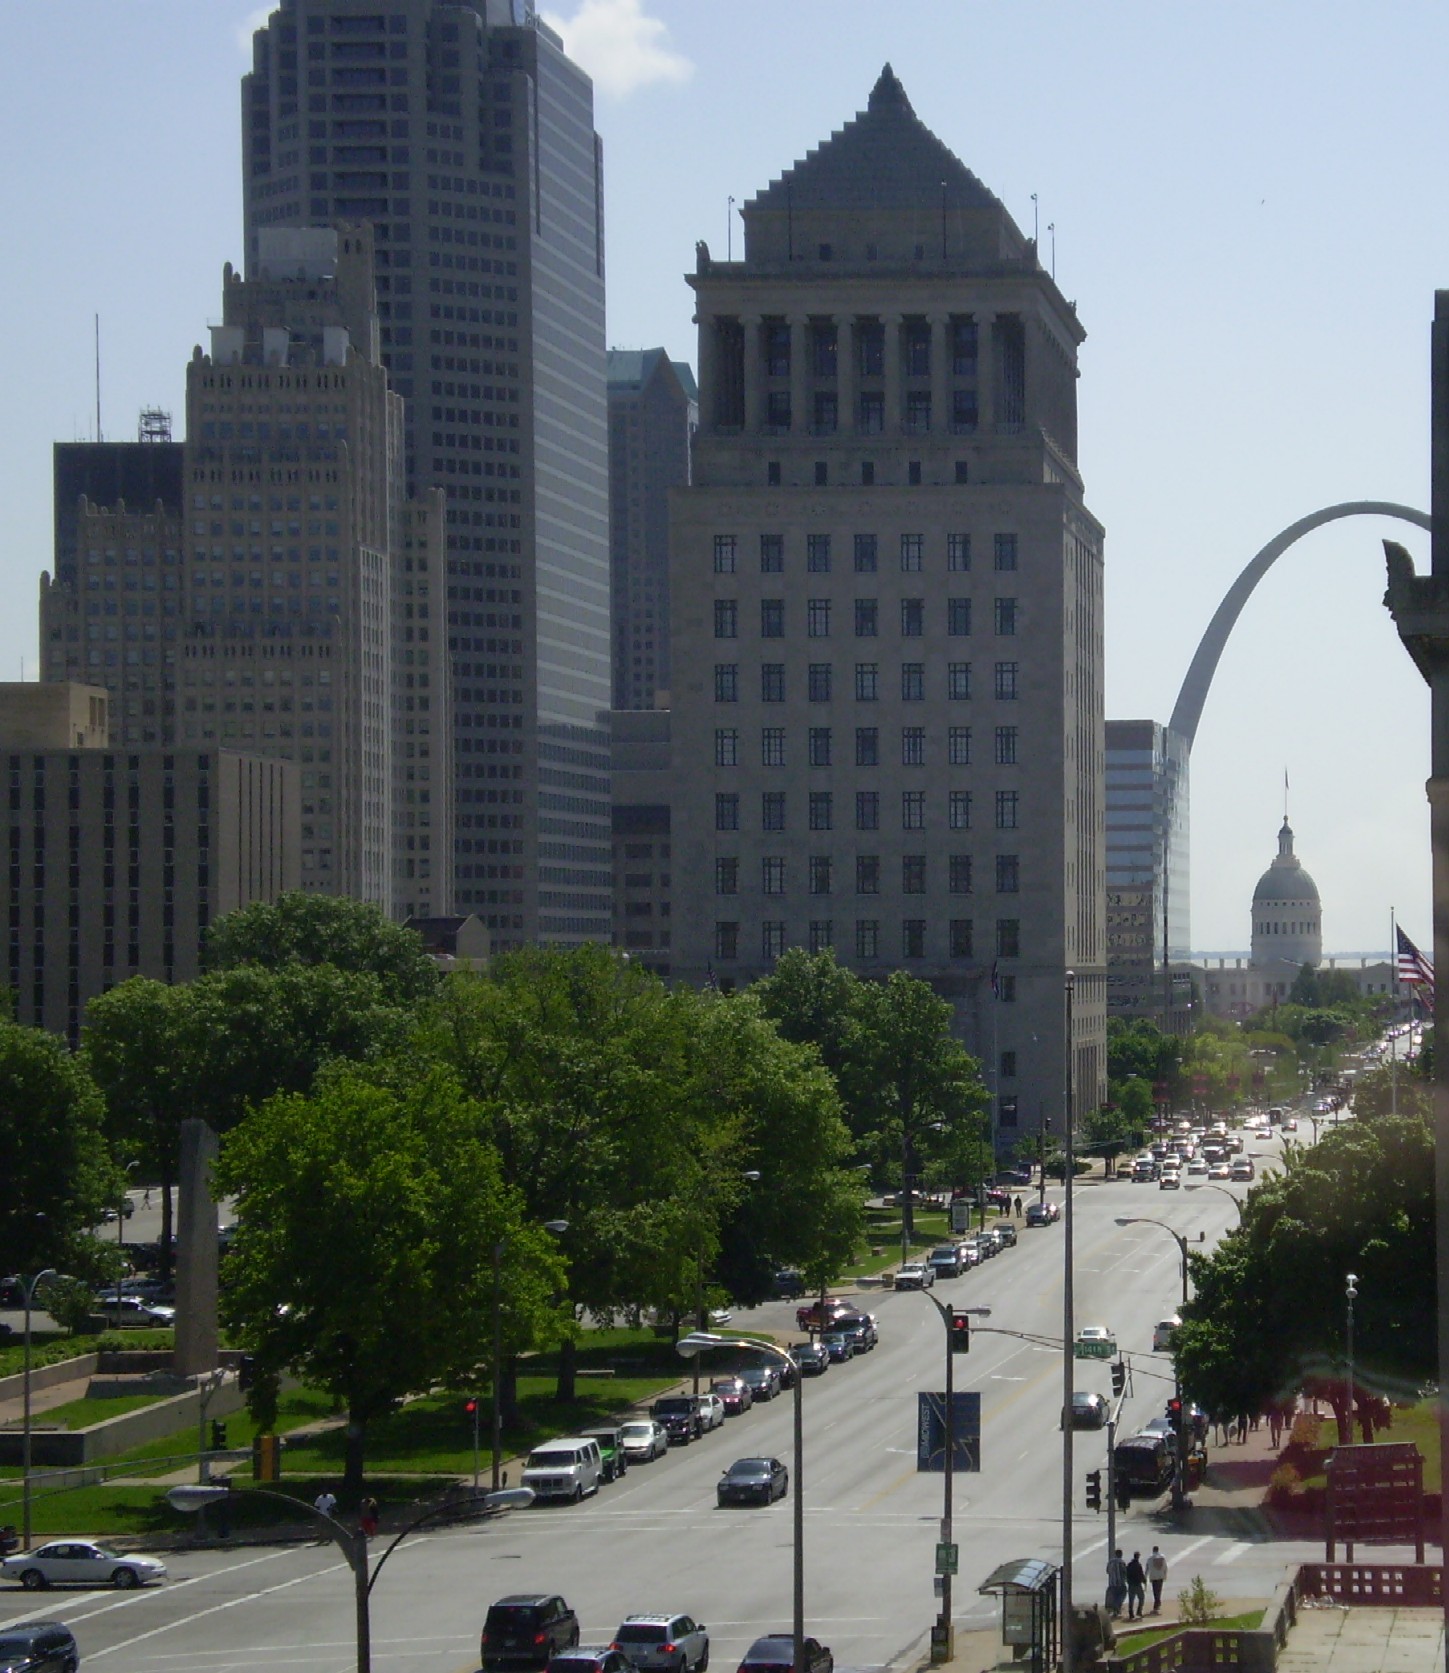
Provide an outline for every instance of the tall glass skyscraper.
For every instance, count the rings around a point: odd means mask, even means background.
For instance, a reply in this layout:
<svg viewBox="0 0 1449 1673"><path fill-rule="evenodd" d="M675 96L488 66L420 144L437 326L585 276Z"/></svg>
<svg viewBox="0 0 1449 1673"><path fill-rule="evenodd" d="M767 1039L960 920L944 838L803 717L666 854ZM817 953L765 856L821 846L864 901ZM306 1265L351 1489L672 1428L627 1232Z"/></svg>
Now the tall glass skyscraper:
<svg viewBox="0 0 1449 1673"><path fill-rule="evenodd" d="M611 928L608 715L610 675L602 177L590 82L524 0L284 0L254 39L254 64L242 87L247 267L256 264L259 231L267 226L370 222L374 231L382 356L406 405L405 454L410 492L438 486L447 493L447 619L453 684L456 836L455 908L484 920L496 947L609 939Z"/></svg>

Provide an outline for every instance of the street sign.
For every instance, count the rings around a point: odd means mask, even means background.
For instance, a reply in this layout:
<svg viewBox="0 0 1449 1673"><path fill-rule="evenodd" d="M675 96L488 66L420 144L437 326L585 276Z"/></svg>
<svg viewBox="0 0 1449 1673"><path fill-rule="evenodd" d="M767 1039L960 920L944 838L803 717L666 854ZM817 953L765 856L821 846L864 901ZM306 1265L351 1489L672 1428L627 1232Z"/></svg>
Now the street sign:
<svg viewBox="0 0 1449 1673"><path fill-rule="evenodd" d="M953 1392L953 1473L975 1473L980 1471L980 1393L975 1391ZM944 1471L946 1447L945 1394L918 1392L918 1432L917 1471Z"/></svg>
<svg viewBox="0 0 1449 1673"><path fill-rule="evenodd" d="M958 1544L941 1542L935 1546L935 1571L937 1575L956 1575L958 1571Z"/></svg>

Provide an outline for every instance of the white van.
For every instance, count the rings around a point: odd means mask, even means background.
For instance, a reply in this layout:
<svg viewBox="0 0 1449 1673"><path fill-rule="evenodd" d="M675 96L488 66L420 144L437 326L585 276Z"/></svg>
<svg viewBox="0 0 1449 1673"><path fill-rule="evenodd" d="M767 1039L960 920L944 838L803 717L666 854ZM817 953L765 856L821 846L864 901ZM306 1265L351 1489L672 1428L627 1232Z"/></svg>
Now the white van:
<svg viewBox="0 0 1449 1673"><path fill-rule="evenodd" d="M602 1458L597 1441L588 1437L564 1437L544 1443L529 1454L522 1472L522 1485L532 1489L537 1499L561 1499L576 1503L586 1496L597 1492L602 1478Z"/></svg>

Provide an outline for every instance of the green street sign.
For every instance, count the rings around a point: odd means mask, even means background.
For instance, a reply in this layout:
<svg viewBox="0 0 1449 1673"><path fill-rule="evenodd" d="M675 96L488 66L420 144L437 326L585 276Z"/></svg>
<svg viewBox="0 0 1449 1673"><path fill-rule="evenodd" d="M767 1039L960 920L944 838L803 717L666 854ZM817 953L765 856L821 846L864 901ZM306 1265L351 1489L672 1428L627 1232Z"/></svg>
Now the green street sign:
<svg viewBox="0 0 1449 1673"><path fill-rule="evenodd" d="M939 1575L956 1575L958 1571L958 1554L959 1548L956 1543L936 1543L935 1552L935 1572Z"/></svg>

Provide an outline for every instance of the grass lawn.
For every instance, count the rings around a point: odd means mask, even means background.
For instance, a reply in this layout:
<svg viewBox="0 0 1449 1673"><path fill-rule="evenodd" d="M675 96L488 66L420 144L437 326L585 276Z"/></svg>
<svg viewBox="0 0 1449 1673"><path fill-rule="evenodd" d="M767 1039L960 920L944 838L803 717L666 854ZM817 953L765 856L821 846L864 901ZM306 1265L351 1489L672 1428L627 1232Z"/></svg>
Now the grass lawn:
<svg viewBox="0 0 1449 1673"><path fill-rule="evenodd" d="M108 1331L98 1335L70 1335L60 1332L32 1332L32 1368L36 1369L93 1352L124 1349L141 1350L171 1349L175 1333L169 1329L128 1329ZM0 1377L22 1374L24 1367L24 1345L18 1339L0 1348Z"/></svg>
<svg viewBox="0 0 1449 1673"><path fill-rule="evenodd" d="M155 1403L172 1396L137 1394L108 1398L83 1398L34 1414L33 1425L36 1429L59 1428L69 1431L79 1430Z"/></svg>
<svg viewBox="0 0 1449 1673"><path fill-rule="evenodd" d="M1142 1631L1125 1631L1119 1626L1117 1632L1117 1654L1131 1654L1187 1629L1182 1622L1159 1624ZM1256 1609L1241 1614L1225 1617L1215 1617L1198 1630L1255 1630L1261 1625L1264 1610Z"/></svg>
<svg viewBox="0 0 1449 1673"><path fill-rule="evenodd" d="M1391 1428L1375 1431L1375 1444L1416 1443L1423 1460L1423 1488L1426 1493L1438 1491L1440 1482L1441 1454L1437 1404L1433 1400L1422 1401L1407 1409L1393 1408ZM1319 1445L1331 1447L1336 1445L1336 1424L1329 1414L1321 1418L1319 1426ZM1326 1488L1326 1472L1321 1469L1303 1480L1304 1488Z"/></svg>

